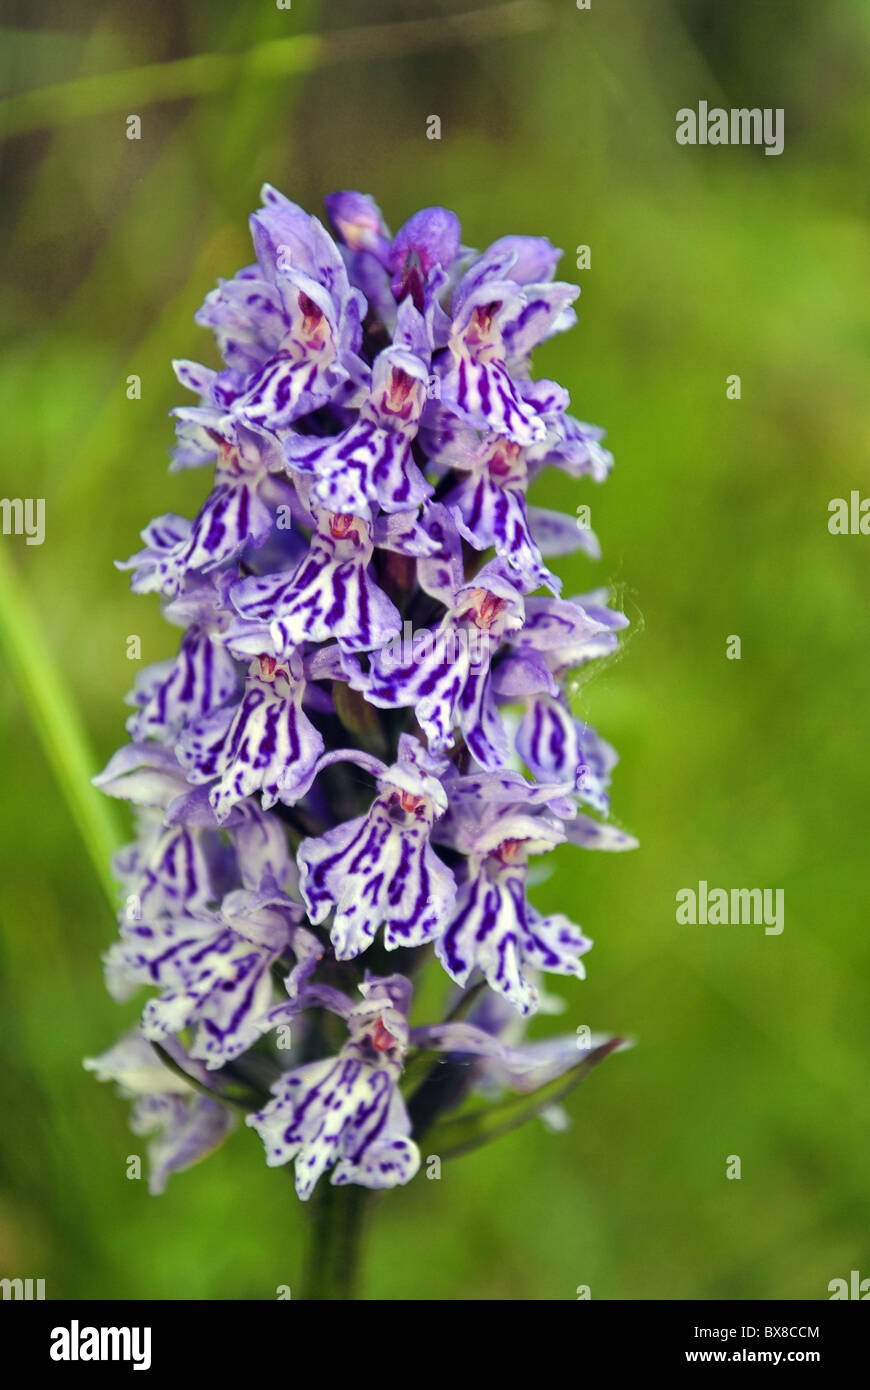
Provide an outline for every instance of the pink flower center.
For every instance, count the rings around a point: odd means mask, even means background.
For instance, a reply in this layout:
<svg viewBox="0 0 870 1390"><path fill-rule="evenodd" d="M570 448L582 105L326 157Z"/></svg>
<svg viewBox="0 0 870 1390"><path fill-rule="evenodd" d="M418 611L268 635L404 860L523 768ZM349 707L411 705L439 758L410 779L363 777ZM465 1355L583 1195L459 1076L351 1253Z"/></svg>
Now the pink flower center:
<svg viewBox="0 0 870 1390"><path fill-rule="evenodd" d="M282 675L289 679L289 668L272 655L261 654L257 657L258 675L260 680L272 684L278 677Z"/></svg>
<svg viewBox="0 0 870 1390"><path fill-rule="evenodd" d="M503 479L508 477L515 471L521 452L521 446L512 441L504 440L495 446L489 460L489 469L492 476L497 479Z"/></svg>
<svg viewBox="0 0 870 1390"><path fill-rule="evenodd" d="M337 539L343 539L347 537L352 530L357 519L353 514L330 514L329 519L329 526L331 535Z"/></svg>
<svg viewBox="0 0 870 1390"><path fill-rule="evenodd" d="M315 350L323 347L328 339L330 334L329 325L322 311L314 301L302 291L299 295L299 307L302 314L301 335L307 346Z"/></svg>
<svg viewBox="0 0 870 1390"><path fill-rule="evenodd" d="M415 383L414 378L403 369L394 367L391 372L389 384L385 395L384 408L389 413L407 417L413 406L413 398L412 394Z"/></svg>
<svg viewBox="0 0 870 1390"><path fill-rule="evenodd" d="M506 605L506 600L498 597L488 591L484 591L474 618L475 625L482 630L489 630L493 625Z"/></svg>
<svg viewBox="0 0 870 1390"><path fill-rule="evenodd" d="M501 301L494 301L486 305L478 306L472 311L466 335L469 344L482 346L494 343L498 336L494 320L496 315L502 306Z"/></svg>
<svg viewBox="0 0 870 1390"><path fill-rule="evenodd" d="M502 860L508 863L515 862L522 847L523 841L516 839L507 839L499 845L497 853Z"/></svg>
<svg viewBox="0 0 870 1390"><path fill-rule="evenodd" d="M396 1040L384 1024L382 1018L379 1017L376 1021L371 1038L372 1047L377 1051L382 1052L389 1050Z"/></svg>

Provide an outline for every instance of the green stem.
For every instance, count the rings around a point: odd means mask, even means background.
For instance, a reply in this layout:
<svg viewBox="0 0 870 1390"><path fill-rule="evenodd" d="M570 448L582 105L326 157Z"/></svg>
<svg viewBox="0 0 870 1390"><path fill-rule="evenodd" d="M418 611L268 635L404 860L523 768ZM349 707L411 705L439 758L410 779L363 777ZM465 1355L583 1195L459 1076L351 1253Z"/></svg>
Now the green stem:
<svg viewBox="0 0 870 1390"><path fill-rule="evenodd" d="M187 1073L181 1065L159 1044L153 1041L150 1045L164 1066L193 1089L201 1094L226 1106L235 1108L249 1114L254 1109L261 1107L265 1100L269 1099L268 1095L255 1096L252 1092L246 1099L213 1089Z"/></svg>
<svg viewBox="0 0 870 1390"><path fill-rule="evenodd" d="M312 1199L312 1223L303 1295L304 1300L352 1301L358 1297L361 1249L367 1208L371 1194L367 1189L353 1184L343 1187L332 1186L325 1175Z"/></svg>

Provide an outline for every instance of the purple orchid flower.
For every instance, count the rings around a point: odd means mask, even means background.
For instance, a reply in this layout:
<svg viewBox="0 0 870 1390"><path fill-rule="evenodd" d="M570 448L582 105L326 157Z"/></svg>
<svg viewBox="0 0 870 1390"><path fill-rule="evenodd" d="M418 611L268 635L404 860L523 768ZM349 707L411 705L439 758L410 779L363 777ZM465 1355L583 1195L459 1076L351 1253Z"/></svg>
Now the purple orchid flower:
<svg viewBox="0 0 870 1390"><path fill-rule="evenodd" d="M560 806L566 787L529 784L516 773L486 772L458 779L449 786L450 812L437 836L467 856L451 925L436 944L436 953L450 976L463 986L478 968L491 986L525 1015L537 1007L537 993L530 970L584 976L581 957L593 944L562 914L543 917L526 899L528 856L547 852L566 839L563 824L551 807Z"/></svg>
<svg viewBox="0 0 870 1390"><path fill-rule="evenodd" d="M458 217L438 206L413 214L394 236L371 196L347 190L326 199L334 240L321 223L267 185L251 224L255 261L209 293L196 321L213 331L222 368L178 360L175 375L194 400L172 411L176 435L171 470L214 469L212 488L193 521L169 512L145 528L142 549L126 563L134 593L158 593L165 618L183 630L177 654L139 671L129 698L128 742L94 782L132 807L136 835L112 863L121 891L118 938L104 957L107 989L118 1001L150 988L139 1027L85 1065L131 1098L133 1131L150 1137L151 1191L210 1151L231 1128L230 1104L247 1106L271 1167L294 1162L297 1194L306 1201L324 1173L335 1187L389 1188L412 1181L421 1163L420 1138L463 1098L505 1088L531 1101L585 1057L573 1036L526 1040L526 1020L557 1007L543 989L550 976L581 980L590 940L564 913L538 910L529 861L561 845L621 852L637 842L609 818L615 749L575 712L573 672L612 655L626 621L603 588L564 598L555 556L599 557L598 539L576 517L533 505L528 490L552 466L571 480L604 481L613 463L601 430L572 416L564 387L532 375L532 350L574 323L577 287L555 280L559 252L544 236L502 236L480 254L462 244ZM417 1019L416 973L429 962L450 997L431 1023ZM403 975L369 973L385 951L398 951Z"/></svg>
<svg viewBox="0 0 870 1390"><path fill-rule="evenodd" d="M537 1055L503 1045L499 1038L470 1023L453 1023L409 1028L408 1017L413 985L405 976L367 977L359 986L364 1002L356 1003L336 988L309 986L292 1005L279 1006L270 1017L276 1027L307 1005L317 1004L344 1020L349 1035L339 1054L289 1070L272 1087L273 1099L263 1110L246 1118L265 1144L267 1166L280 1166L295 1159L296 1193L307 1201L320 1177L329 1170L335 1187L353 1183L378 1190L405 1184L413 1178L420 1165L420 1150L411 1137L410 1117L398 1086L409 1047L488 1059L519 1077L540 1065Z"/></svg>
<svg viewBox="0 0 870 1390"><path fill-rule="evenodd" d="M483 766L499 766L507 754L507 739L499 718L491 686L490 666L505 634L523 625L523 597L508 569L496 560L484 567L471 582L457 587L446 615L436 630L425 630L413 636L412 641L393 642L371 656L369 674L355 682L372 704L386 708L412 706L433 750L448 748L455 728L460 729L470 753Z"/></svg>
<svg viewBox="0 0 870 1390"><path fill-rule="evenodd" d="M446 768L446 761L430 756L414 737L401 736L398 759L390 768L382 764L377 778L378 794L367 814L337 826L320 838L303 840L298 852L300 887L311 923L318 924L334 911L330 937L338 960L355 958L370 944L382 924L386 948L421 946L438 936L449 919L457 892L452 874L430 845L430 834L435 821L447 810L447 797L437 774Z"/></svg>
<svg viewBox="0 0 870 1390"><path fill-rule="evenodd" d="M141 985L157 986L162 994L146 1003L142 1019L143 1036L159 1042L189 1027L194 1030L190 1056L214 1070L249 1049L265 1029L264 1017L273 999L272 965L300 938L303 969L309 966L314 955L311 934L298 925L302 915L301 906L289 899L272 898L240 889L226 896L219 911L160 918L122 926L121 939L111 948L105 959L107 980L115 998L126 998Z"/></svg>
<svg viewBox="0 0 870 1390"><path fill-rule="evenodd" d="M319 1177L330 1168L334 1186L354 1182L370 1188L390 1187L410 1181L420 1165L419 1149L410 1137L410 1121L398 1086L408 1041L407 1006L410 986L401 976L361 984L364 1001L357 1005L335 991L331 1011L345 1016L349 1037L338 1056L310 1063L291 1071L273 1086L274 1099L260 1112L247 1118L265 1144L267 1166L278 1166L295 1159L297 1195L307 1201Z"/></svg>
<svg viewBox="0 0 870 1390"><path fill-rule="evenodd" d="M314 495L330 511L372 519L372 506L387 513L415 509L434 492L414 460L412 447L427 399L430 374L425 326L409 299L399 309L399 323L407 325L406 337L419 351L403 346L397 332L397 343L379 353L373 365L371 389L367 400L362 402L358 419L337 437L324 439L289 436L285 441L285 455L292 469L315 474ZM408 323L411 318L419 321L417 326Z"/></svg>
<svg viewBox="0 0 870 1390"><path fill-rule="evenodd" d="M178 740L178 755L191 783L215 782L208 796L218 822L224 821L233 805L260 790L264 810L281 801L290 806L302 796L313 780L317 761L325 747L322 736L301 709L306 687L301 660L295 652L283 663L266 654L254 660L249 668L244 696L237 708L221 710L191 723Z"/></svg>
<svg viewBox="0 0 870 1390"><path fill-rule="evenodd" d="M500 245L471 265L456 286L452 299L453 318L448 344L448 357L442 365L441 398L444 406L475 427L504 435L525 447L545 440L548 426L535 398L514 379L524 379L531 350L548 337L571 326L575 319L570 306L579 293L578 287L560 283L522 284L510 277L513 265L534 265L541 257L531 250L525 260L516 245Z"/></svg>
<svg viewBox="0 0 870 1390"><path fill-rule="evenodd" d="M240 427L233 430L234 440L220 438L217 444L218 460L215 472L215 487L192 523L174 515L162 518L141 532L146 546L117 568L135 570L132 585L134 592L161 592L171 597L178 594L188 573L207 574L240 555L248 547L259 548L269 536L275 519L266 498L280 505L289 495L285 484L272 476L278 464L263 434Z"/></svg>
<svg viewBox="0 0 870 1390"><path fill-rule="evenodd" d="M529 476L524 451L521 446L503 435L489 434L481 439L469 428L450 421L440 440L434 442L433 457L440 466L460 472L459 481L443 497L444 506L453 513L460 536L477 551L492 549L516 572L524 589L532 590L546 584L555 594L561 590L561 581L546 567L533 519L542 515L528 507L526 498ZM579 548L583 543L582 533L569 521L570 547L563 543L555 547L564 554L568 548ZM544 548L553 548L552 537L545 531Z"/></svg>
<svg viewBox="0 0 870 1390"><path fill-rule="evenodd" d="M293 571L244 579L231 589L231 599L241 618L269 625L277 654L283 658L302 641L326 641L334 637L347 652L370 650L390 640L400 631L401 621L397 608L371 578L370 565L374 547L371 524L361 517L315 509L316 530L307 554Z"/></svg>
<svg viewBox="0 0 870 1390"><path fill-rule="evenodd" d="M171 743L188 722L207 715L227 704L237 692L240 684L240 671L232 655L219 640L228 615L212 579L188 582L176 599L164 605L164 617L186 628L177 656L150 666L138 673L133 690L126 701L136 709L125 725L134 742L152 738Z"/></svg>
<svg viewBox="0 0 870 1390"><path fill-rule="evenodd" d="M250 425L277 431L337 399L351 398L367 378L367 368L358 354L362 338L361 320L366 307L364 297L350 285L343 260L322 225L267 185L262 192L264 207L250 219L257 263L210 293L196 317L198 323L213 329L235 391L240 373L244 379L244 390L232 400L232 412Z"/></svg>
<svg viewBox="0 0 870 1390"><path fill-rule="evenodd" d="M118 751L94 782L105 793L131 802L137 809L137 838L115 856L112 869L125 894L121 922L175 913L198 911L216 900L223 884L230 886L225 855L216 833L216 827L182 823L166 824L167 810L186 794L187 786L183 771L171 751L153 743L133 743Z"/></svg>

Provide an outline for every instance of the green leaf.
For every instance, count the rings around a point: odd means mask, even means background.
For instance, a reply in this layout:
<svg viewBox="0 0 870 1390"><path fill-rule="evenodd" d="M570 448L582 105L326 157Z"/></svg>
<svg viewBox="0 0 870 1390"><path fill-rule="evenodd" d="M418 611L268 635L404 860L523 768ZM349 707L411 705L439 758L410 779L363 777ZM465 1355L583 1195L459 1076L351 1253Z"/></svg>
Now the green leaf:
<svg viewBox="0 0 870 1390"><path fill-rule="evenodd" d="M624 1038L611 1039L584 1055L570 1070L528 1094L513 1096L502 1102L453 1119L435 1123L426 1133L427 1147L443 1159L460 1156L501 1137L567 1097L598 1063L618 1048L625 1045Z"/></svg>

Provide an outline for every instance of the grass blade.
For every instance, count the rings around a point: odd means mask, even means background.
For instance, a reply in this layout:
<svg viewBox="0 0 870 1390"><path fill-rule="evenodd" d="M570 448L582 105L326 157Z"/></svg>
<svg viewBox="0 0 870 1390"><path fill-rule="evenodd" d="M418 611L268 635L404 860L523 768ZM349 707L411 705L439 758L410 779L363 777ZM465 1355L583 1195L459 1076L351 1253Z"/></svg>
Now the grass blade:
<svg viewBox="0 0 870 1390"><path fill-rule="evenodd" d="M24 707L35 727L46 756L114 912L118 893L110 872L110 859L122 842L119 824L108 802L91 786L90 779L96 768L79 716L69 699L66 684L58 668L53 666L25 589L9 559L6 546L0 547L0 641L21 691Z"/></svg>

